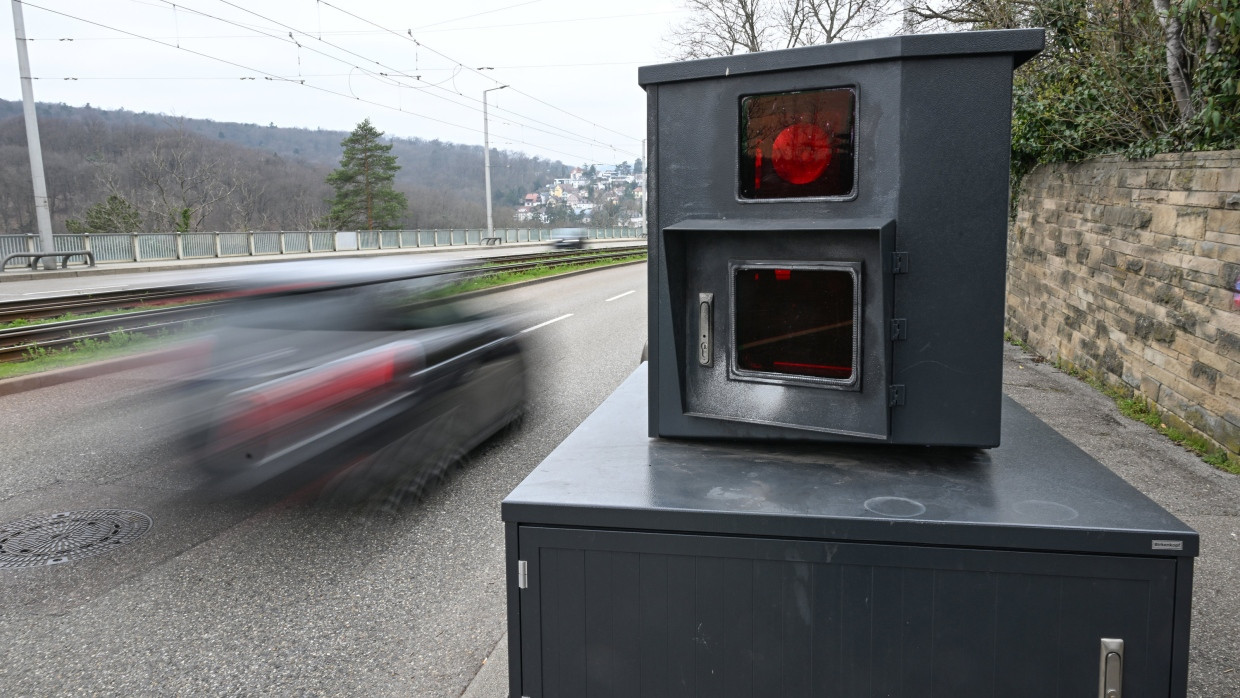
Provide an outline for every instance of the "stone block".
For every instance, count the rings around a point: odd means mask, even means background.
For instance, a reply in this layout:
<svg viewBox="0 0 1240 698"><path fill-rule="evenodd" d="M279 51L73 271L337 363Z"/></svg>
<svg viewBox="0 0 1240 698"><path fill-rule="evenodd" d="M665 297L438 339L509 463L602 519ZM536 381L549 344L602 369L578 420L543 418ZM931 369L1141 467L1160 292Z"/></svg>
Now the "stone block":
<svg viewBox="0 0 1240 698"><path fill-rule="evenodd" d="M1220 376L1220 372L1216 369L1200 361L1193 361L1190 367L1190 375L1194 382L1200 387L1213 393Z"/></svg>
<svg viewBox="0 0 1240 698"><path fill-rule="evenodd" d="M1159 304L1171 308L1179 308L1184 304L1180 290L1175 287L1168 284L1159 284L1154 291L1154 301Z"/></svg>
<svg viewBox="0 0 1240 698"><path fill-rule="evenodd" d="M1205 235L1209 210L1203 209L1181 208L1177 212L1175 227L1175 234L1182 237L1197 239L1203 239Z"/></svg>
<svg viewBox="0 0 1240 698"><path fill-rule="evenodd" d="M1228 167L1224 168L1220 173L1215 189L1220 192L1235 193L1240 192L1240 164L1233 163Z"/></svg>
<svg viewBox="0 0 1240 698"><path fill-rule="evenodd" d="M1180 278L1181 272L1179 268L1160 261L1148 261L1144 266L1144 273L1151 278L1156 279L1165 283L1174 283Z"/></svg>
<svg viewBox="0 0 1240 698"><path fill-rule="evenodd" d="M1168 235L1176 234L1177 212L1176 207L1162 204L1157 204L1152 206L1150 211L1151 217L1149 228L1152 232Z"/></svg>
<svg viewBox="0 0 1240 698"><path fill-rule="evenodd" d="M1224 208L1229 197L1227 194L1215 191L1189 191L1185 200L1186 205L1190 206L1206 208Z"/></svg>
<svg viewBox="0 0 1240 698"><path fill-rule="evenodd" d="M1240 210L1234 210L1214 209L1207 212L1206 225L1206 229L1213 232L1222 233L1238 236L1240 236Z"/></svg>

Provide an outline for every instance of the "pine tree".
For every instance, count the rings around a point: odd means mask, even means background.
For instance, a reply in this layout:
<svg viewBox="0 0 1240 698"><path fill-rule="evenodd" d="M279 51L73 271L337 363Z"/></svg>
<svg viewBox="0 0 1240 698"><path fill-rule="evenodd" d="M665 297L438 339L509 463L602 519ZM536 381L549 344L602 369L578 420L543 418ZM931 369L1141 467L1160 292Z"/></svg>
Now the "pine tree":
<svg viewBox="0 0 1240 698"><path fill-rule="evenodd" d="M332 172L325 181L335 189L335 197L330 203L328 223L338 230L353 229L368 230L397 228L408 206L406 196L393 188L395 174L401 168L396 163L396 157L390 154L392 144L383 145L378 141L383 135L366 119L358 125L342 143L343 151L340 167Z"/></svg>

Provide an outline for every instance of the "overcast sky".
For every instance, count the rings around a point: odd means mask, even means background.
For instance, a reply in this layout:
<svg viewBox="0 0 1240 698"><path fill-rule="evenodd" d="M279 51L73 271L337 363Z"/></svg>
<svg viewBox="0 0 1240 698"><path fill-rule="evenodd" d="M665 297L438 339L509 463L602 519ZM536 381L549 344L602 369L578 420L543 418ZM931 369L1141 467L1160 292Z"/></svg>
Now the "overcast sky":
<svg viewBox="0 0 1240 698"><path fill-rule="evenodd" d="M365 117L386 134L482 145L482 90L509 85L489 93L491 147L529 153L570 163L616 163L641 157L646 95L637 85L637 66L668 61L665 37L683 14L676 0L623 0L618 2L541 0L175 0L29 0L23 8L36 101L278 126L350 130ZM0 34L10 48L0 50L0 99L21 100L11 7L0 12Z"/></svg>

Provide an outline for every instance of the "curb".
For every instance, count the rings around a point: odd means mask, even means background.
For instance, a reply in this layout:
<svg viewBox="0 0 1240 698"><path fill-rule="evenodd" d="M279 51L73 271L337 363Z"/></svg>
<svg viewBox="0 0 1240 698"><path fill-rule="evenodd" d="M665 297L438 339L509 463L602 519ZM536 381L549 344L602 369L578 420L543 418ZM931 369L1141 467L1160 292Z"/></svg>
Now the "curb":
<svg viewBox="0 0 1240 698"><path fill-rule="evenodd" d="M75 381L167 362L175 359L178 353L176 347L148 351L137 354L36 373L0 380L0 396L10 395L46 387L51 387Z"/></svg>

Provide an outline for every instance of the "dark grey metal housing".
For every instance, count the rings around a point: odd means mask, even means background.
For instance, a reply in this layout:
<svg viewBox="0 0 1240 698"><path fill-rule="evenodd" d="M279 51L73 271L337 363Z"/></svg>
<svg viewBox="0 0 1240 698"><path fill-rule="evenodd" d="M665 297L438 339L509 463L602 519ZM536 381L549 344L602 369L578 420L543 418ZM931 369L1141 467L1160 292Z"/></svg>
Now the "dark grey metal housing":
<svg viewBox="0 0 1240 698"><path fill-rule="evenodd" d="M981 446L998 445L1012 70L1043 48L1041 29L898 37L644 67L638 76L648 95L650 261L649 265L650 435L668 437L783 439ZM730 270L740 262L851 262L860 268L861 312L855 383L837 385L744 376L731 351ZM854 184L847 196L748 200L738 194L739 108L746 96L846 87L855 93ZM699 357L700 294L710 294L711 357Z"/></svg>
<svg viewBox="0 0 1240 698"><path fill-rule="evenodd" d="M951 698L1099 696L1102 640L1120 641L1123 698L1185 697L1193 559L1199 550L1197 534L1009 399L1004 401L1003 445L992 450L835 444L715 444L648 439L638 417L646 409L646 366L641 367L501 504L507 531L510 695L543 698L562 696L678 697L683 696L917 696Z"/></svg>

